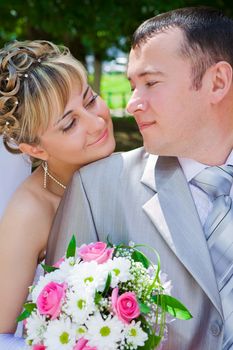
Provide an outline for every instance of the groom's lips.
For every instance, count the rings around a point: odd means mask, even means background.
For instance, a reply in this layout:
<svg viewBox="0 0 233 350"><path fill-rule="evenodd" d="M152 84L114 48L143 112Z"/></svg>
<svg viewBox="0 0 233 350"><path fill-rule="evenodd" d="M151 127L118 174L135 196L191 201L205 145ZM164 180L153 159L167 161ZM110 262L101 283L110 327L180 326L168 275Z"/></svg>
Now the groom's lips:
<svg viewBox="0 0 233 350"><path fill-rule="evenodd" d="M141 131L146 129L156 124L156 122L154 121L150 121L152 122L137 122L138 126L140 130Z"/></svg>

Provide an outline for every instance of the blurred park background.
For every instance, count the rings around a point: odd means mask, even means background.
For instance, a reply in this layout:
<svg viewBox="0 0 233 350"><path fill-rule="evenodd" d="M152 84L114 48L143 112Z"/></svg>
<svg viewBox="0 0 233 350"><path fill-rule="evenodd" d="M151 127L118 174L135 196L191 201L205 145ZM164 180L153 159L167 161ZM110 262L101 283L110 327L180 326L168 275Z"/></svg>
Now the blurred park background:
<svg viewBox="0 0 233 350"><path fill-rule="evenodd" d="M43 39L68 46L73 55L83 62L88 72L90 84L106 101L111 110L114 125L118 151L132 149L142 145L142 139L133 118L126 113L125 109L127 101L130 95L130 87L126 77L127 57L130 47L131 36L140 23L149 18L163 12L180 7L191 6L211 6L219 9L229 16L233 17L233 0L214 0L208 1L186 0L163 0L159 1L153 0L0 0L0 47L6 42L12 40L26 40Z"/></svg>

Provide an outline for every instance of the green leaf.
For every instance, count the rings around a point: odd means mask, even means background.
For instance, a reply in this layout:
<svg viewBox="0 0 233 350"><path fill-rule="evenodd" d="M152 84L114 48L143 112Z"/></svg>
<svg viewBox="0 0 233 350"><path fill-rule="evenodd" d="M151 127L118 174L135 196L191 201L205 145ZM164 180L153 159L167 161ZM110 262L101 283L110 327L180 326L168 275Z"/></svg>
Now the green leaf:
<svg viewBox="0 0 233 350"><path fill-rule="evenodd" d="M49 273L54 271L58 269L57 267L51 266L45 264L41 264L41 265L44 270L44 271Z"/></svg>
<svg viewBox="0 0 233 350"><path fill-rule="evenodd" d="M102 294L104 296L106 296L111 284L112 277L111 273L108 273L108 275L105 286L104 290Z"/></svg>
<svg viewBox="0 0 233 350"><path fill-rule="evenodd" d="M111 242L108 234L106 240L107 244L107 248L108 247L112 248L113 246L112 242Z"/></svg>
<svg viewBox="0 0 233 350"><path fill-rule="evenodd" d="M144 303L139 300L138 299L138 303L140 310L140 312L146 314L150 312L150 307Z"/></svg>
<svg viewBox="0 0 233 350"><path fill-rule="evenodd" d="M141 262L146 269L149 268L150 264L150 262L148 258L141 252L139 250L135 249L132 254L131 256L133 260L137 262Z"/></svg>
<svg viewBox="0 0 233 350"><path fill-rule="evenodd" d="M37 303L28 303L24 304L25 311L26 310L31 313L32 313L33 310L37 307L36 304Z"/></svg>
<svg viewBox="0 0 233 350"><path fill-rule="evenodd" d="M17 317L16 321L19 322L27 318L32 314L26 310L25 310Z"/></svg>
<svg viewBox="0 0 233 350"><path fill-rule="evenodd" d="M16 321L19 322L29 317L33 311L35 308L36 310L36 304L34 303L25 303L24 306L24 311L17 317Z"/></svg>
<svg viewBox="0 0 233 350"><path fill-rule="evenodd" d="M97 305L100 303L100 302L102 298L102 294L96 291L95 294L94 301L96 306Z"/></svg>
<svg viewBox="0 0 233 350"><path fill-rule="evenodd" d="M76 249L76 240L74 235L73 235L69 243L66 253L66 258L73 257L75 257Z"/></svg>
<svg viewBox="0 0 233 350"><path fill-rule="evenodd" d="M143 350L148 350L155 349L155 347L159 345L161 341L162 338L160 336L153 334L148 334L148 339L144 345L145 346L139 347L138 348L138 349Z"/></svg>
<svg viewBox="0 0 233 350"><path fill-rule="evenodd" d="M157 296L152 296L152 300L159 306L165 308L163 309L174 317L179 318L177 319L187 320L192 318L192 316L188 309L179 301L175 298L169 295L161 295Z"/></svg>
<svg viewBox="0 0 233 350"><path fill-rule="evenodd" d="M120 249L125 247L123 243L118 243L120 244L116 245L113 253L113 259L115 257L119 249Z"/></svg>

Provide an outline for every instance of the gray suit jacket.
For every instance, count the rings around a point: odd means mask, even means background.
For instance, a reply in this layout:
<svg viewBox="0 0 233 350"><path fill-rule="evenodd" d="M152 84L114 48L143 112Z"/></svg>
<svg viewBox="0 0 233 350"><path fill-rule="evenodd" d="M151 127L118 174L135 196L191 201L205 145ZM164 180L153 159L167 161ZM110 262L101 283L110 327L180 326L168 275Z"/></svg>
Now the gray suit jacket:
<svg viewBox="0 0 233 350"><path fill-rule="evenodd" d="M50 236L47 255L47 263L53 263L63 255L72 234L77 236L78 244L87 243L98 240L105 240L108 234L114 243L133 241L153 246L160 253L162 269L172 281L173 287L172 294L183 302L189 308L194 318L186 322L177 320L169 325L169 337L163 349L178 350L222 350L223 324L223 318L220 299L210 258L201 224L187 183L177 158L150 156L141 148L130 152L113 154L112 156L91 164L76 172L70 185L67 190L58 210ZM151 259L156 259L150 251L145 251Z"/></svg>

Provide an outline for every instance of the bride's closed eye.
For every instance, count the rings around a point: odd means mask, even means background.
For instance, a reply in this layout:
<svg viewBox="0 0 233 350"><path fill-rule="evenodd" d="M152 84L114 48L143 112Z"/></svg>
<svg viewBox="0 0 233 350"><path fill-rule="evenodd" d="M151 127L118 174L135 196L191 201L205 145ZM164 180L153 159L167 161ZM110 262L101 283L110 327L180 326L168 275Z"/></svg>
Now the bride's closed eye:
<svg viewBox="0 0 233 350"><path fill-rule="evenodd" d="M76 125L76 123L77 119L75 117L73 120L72 118L68 125L63 128L62 131L63 132L65 133L66 132Z"/></svg>
<svg viewBox="0 0 233 350"><path fill-rule="evenodd" d="M72 116L72 110L71 110L67 112L65 116L65 124L63 121L63 125L61 129L63 133L65 133L67 132L75 126L78 122L78 116ZM87 109L95 104L97 99L99 95L98 94L94 94L90 87L88 87L85 92L84 94L83 107ZM89 95L89 97L86 96Z"/></svg>
<svg viewBox="0 0 233 350"><path fill-rule="evenodd" d="M95 103L97 98L98 98L99 95L97 94L93 94L89 100L84 106L86 108L90 107L91 106Z"/></svg>

